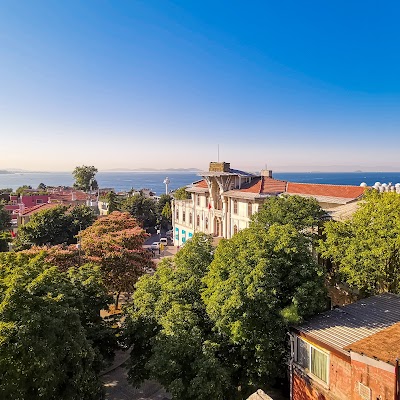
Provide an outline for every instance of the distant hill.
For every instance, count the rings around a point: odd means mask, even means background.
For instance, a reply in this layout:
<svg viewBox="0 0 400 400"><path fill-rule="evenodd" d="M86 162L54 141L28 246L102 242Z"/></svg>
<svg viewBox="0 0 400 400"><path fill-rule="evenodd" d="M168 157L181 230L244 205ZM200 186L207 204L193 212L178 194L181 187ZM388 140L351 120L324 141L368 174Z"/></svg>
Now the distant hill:
<svg viewBox="0 0 400 400"><path fill-rule="evenodd" d="M168 168L164 169L148 168L138 168L134 169L120 168L115 168L111 169L103 170L103 172L196 172L201 171L200 169L196 168Z"/></svg>
<svg viewBox="0 0 400 400"><path fill-rule="evenodd" d="M0 170L0 174L13 174L13 172L6 170Z"/></svg>

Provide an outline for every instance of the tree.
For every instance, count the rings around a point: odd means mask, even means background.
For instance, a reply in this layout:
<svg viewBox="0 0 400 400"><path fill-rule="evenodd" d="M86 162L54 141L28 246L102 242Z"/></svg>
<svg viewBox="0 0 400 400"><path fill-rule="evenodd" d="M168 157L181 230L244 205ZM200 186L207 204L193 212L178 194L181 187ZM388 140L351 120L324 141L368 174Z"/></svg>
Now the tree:
<svg viewBox="0 0 400 400"><path fill-rule="evenodd" d="M122 204L121 209L123 211L128 212L144 227L153 227L156 223L157 217L156 204L154 200L146 197L142 195L136 195L126 198Z"/></svg>
<svg viewBox="0 0 400 400"><path fill-rule="evenodd" d="M86 400L98 399L101 392L101 387L98 376L97 352L90 337L93 332L94 316L102 305L104 290L98 291L98 276L93 275L95 269L90 268L72 271L70 275L60 272L57 267L48 266L39 256L31 259L28 256L12 253L0 257L0 377L0 397L4 399L38 399L50 400L58 398L69 400L81 399ZM88 309L88 301L92 308Z"/></svg>
<svg viewBox="0 0 400 400"><path fill-rule="evenodd" d="M121 206L120 202L121 203L118 197L114 191L109 191L104 197L104 201L106 201L108 205L108 212L109 214L115 211L120 211Z"/></svg>
<svg viewBox="0 0 400 400"><path fill-rule="evenodd" d="M1 201L0 204L0 231L2 231L10 227L11 220L11 216L10 215L4 207L4 203L3 205Z"/></svg>
<svg viewBox="0 0 400 400"><path fill-rule="evenodd" d="M189 194L186 190L186 187L181 187L173 192L173 197L177 200L183 200L190 199L191 197L190 192Z"/></svg>
<svg viewBox="0 0 400 400"><path fill-rule="evenodd" d="M261 228L259 229L267 228L274 224L281 224L279 225L289 224L293 225L298 231L303 231L318 225L325 213L314 198L306 198L294 195L294 196L285 195L283 196L268 197L261 207L258 213L254 214L252 218L251 226Z"/></svg>
<svg viewBox="0 0 400 400"><path fill-rule="evenodd" d="M365 201L361 202L359 208L350 220L342 222L327 222L324 227L325 240L321 240L319 250L322 256L331 259L335 266L333 273L337 280L346 282L351 286L359 289L365 294L376 294L388 291L400 294L400 196L394 192L383 193L373 190L365 195Z"/></svg>
<svg viewBox="0 0 400 400"><path fill-rule="evenodd" d="M241 231L231 239L221 241L217 249L209 272L204 279L207 287L202 293L207 313L214 325L214 329L229 347L226 357L227 363L233 366L232 377L232 384L242 388L242 392L252 391L252 386L258 387L272 383L284 374L287 354L286 341L286 333L289 324L299 322L304 318L324 309L326 305L326 296L324 286L324 272L313 260L308 248L308 240L292 226L273 224L266 230L252 228Z"/></svg>
<svg viewBox="0 0 400 400"><path fill-rule="evenodd" d="M82 190L88 192L89 190L93 190L98 188L98 184L95 178L96 174L99 171L93 166L89 166L81 165L83 166L78 166L74 168L73 175L75 180L74 187L77 189Z"/></svg>
<svg viewBox="0 0 400 400"><path fill-rule="evenodd" d="M27 189L31 190L32 188L32 186L28 185L24 185L22 186L18 188L17 187L16 194L19 195L23 195L26 190Z"/></svg>
<svg viewBox="0 0 400 400"><path fill-rule="evenodd" d="M162 194L160 198L157 203L157 211L158 219L162 228L168 228L168 226L172 223L172 219L171 202L172 199L170 195Z"/></svg>
<svg viewBox="0 0 400 400"><path fill-rule="evenodd" d="M133 346L129 371L129 379L134 385L138 385L146 379L153 378L159 382L178 400L202 400L208 398L219 400L232 397L223 395L229 392L229 377L223 364L218 356L220 351L201 297L201 292L205 286L202 280L212 259L212 237L198 233L178 252L174 259L166 259L161 262L154 275L142 277L137 284L133 297L133 303L126 308L126 317L128 344Z"/></svg>
<svg viewBox="0 0 400 400"><path fill-rule="evenodd" d="M40 183L37 188L39 190L44 191L48 188L47 187L44 183Z"/></svg>
<svg viewBox="0 0 400 400"><path fill-rule="evenodd" d="M147 235L144 230L139 227L135 219L128 214L115 211L107 216L101 217L91 226L80 233L81 248L88 260L101 266L104 280L109 290L116 293L116 307L118 307L119 296L121 292L132 292L135 284L140 276L144 274L147 270L154 268L154 264L148 251L142 247Z"/></svg>
<svg viewBox="0 0 400 400"><path fill-rule="evenodd" d="M86 228L93 223L94 217L92 210L89 207L82 205L71 208L62 205L34 213L28 223L19 228L18 236L14 244L14 249L18 251L29 248L34 245L39 246L47 245L68 244L76 243L76 236L80 230Z"/></svg>
<svg viewBox="0 0 400 400"><path fill-rule="evenodd" d="M12 237L10 232L3 231L5 232L0 232L0 252L6 252L9 250L9 246L8 243L12 241Z"/></svg>

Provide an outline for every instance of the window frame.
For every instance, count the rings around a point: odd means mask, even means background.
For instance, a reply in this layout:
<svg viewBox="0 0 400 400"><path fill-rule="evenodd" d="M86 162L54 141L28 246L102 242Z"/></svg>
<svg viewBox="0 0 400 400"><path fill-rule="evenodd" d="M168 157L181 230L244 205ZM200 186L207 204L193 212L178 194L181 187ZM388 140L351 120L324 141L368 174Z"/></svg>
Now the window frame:
<svg viewBox="0 0 400 400"><path fill-rule="evenodd" d="M294 356L294 360L297 365L308 375L318 382L327 387L329 387L330 375L330 353L316 346L300 337L296 335L295 337ZM312 370L312 356L313 350L323 354L326 358L326 364L325 362L326 370L326 381L316 375ZM299 343L300 341L308 346L308 368L299 363Z"/></svg>
<svg viewBox="0 0 400 400"><path fill-rule="evenodd" d="M238 214L238 202L235 198L233 201L233 214L237 214L236 215Z"/></svg>

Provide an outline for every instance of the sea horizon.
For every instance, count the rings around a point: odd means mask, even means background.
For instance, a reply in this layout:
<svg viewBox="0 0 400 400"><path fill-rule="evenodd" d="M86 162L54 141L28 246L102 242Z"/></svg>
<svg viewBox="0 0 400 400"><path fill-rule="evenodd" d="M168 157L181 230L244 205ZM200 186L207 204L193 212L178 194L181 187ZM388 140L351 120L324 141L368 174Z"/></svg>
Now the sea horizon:
<svg viewBox="0 0 400 400"><path fill-rule="evenodd" d="M98 172L96 176L100 188L113 188L116 192L127 191L132 189L150 189L158 195L165 193L166 189L163 181L168 175L170 182L168 186L168 191L174 190L180 187L189 185L192 183L201 179L197 171L190 171L182 172L168 170L164 171L152 171ZM394 184L400 181L400 172L277 172L272 174L275 179L303 183L324 184L347 185L359 186L363 182L369 186L373 186L375 182L388 183L390 182ZM41 182L48 186L72 186L74 181L73 176L71 172L17 172L10 174L0 174L0 189L5 188L11 188L14 190L23 185L29 185L36 189Z"/></svg>

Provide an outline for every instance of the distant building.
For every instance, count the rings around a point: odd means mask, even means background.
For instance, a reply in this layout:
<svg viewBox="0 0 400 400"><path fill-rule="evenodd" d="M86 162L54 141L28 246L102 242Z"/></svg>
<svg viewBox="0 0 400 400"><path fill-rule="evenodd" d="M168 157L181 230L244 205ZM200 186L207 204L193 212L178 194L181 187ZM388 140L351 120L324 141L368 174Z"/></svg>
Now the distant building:
<svg viewBox="0 0 400 400"><path fill-rule="evenodd" d="M297 183L274 179L270 170L264 170L258 175L230 168L230 163L222 162L211 162L208 171L198 173L203 178L185 189L192 197L187 200L174 200L172 206L172 221L174 229L174 245L182 245L198 231L210 234L217 238L230 238L240 230L248 227L251 217L259 208L267 198L283 194L296 195L315 198L324 210L335 219L344 219L351 215L357 208L357 203L367 188L363 186L351 186Z"/></svg>
<svg viewBox="0 0 400 400"><path fill-rule="evenodd" d="M400 296L387 293L358 301L349 305L319 314L303 324L291 330L291 396L291 400L376 400L399 400L399 367L398 360L400 356Z"/></svg>

